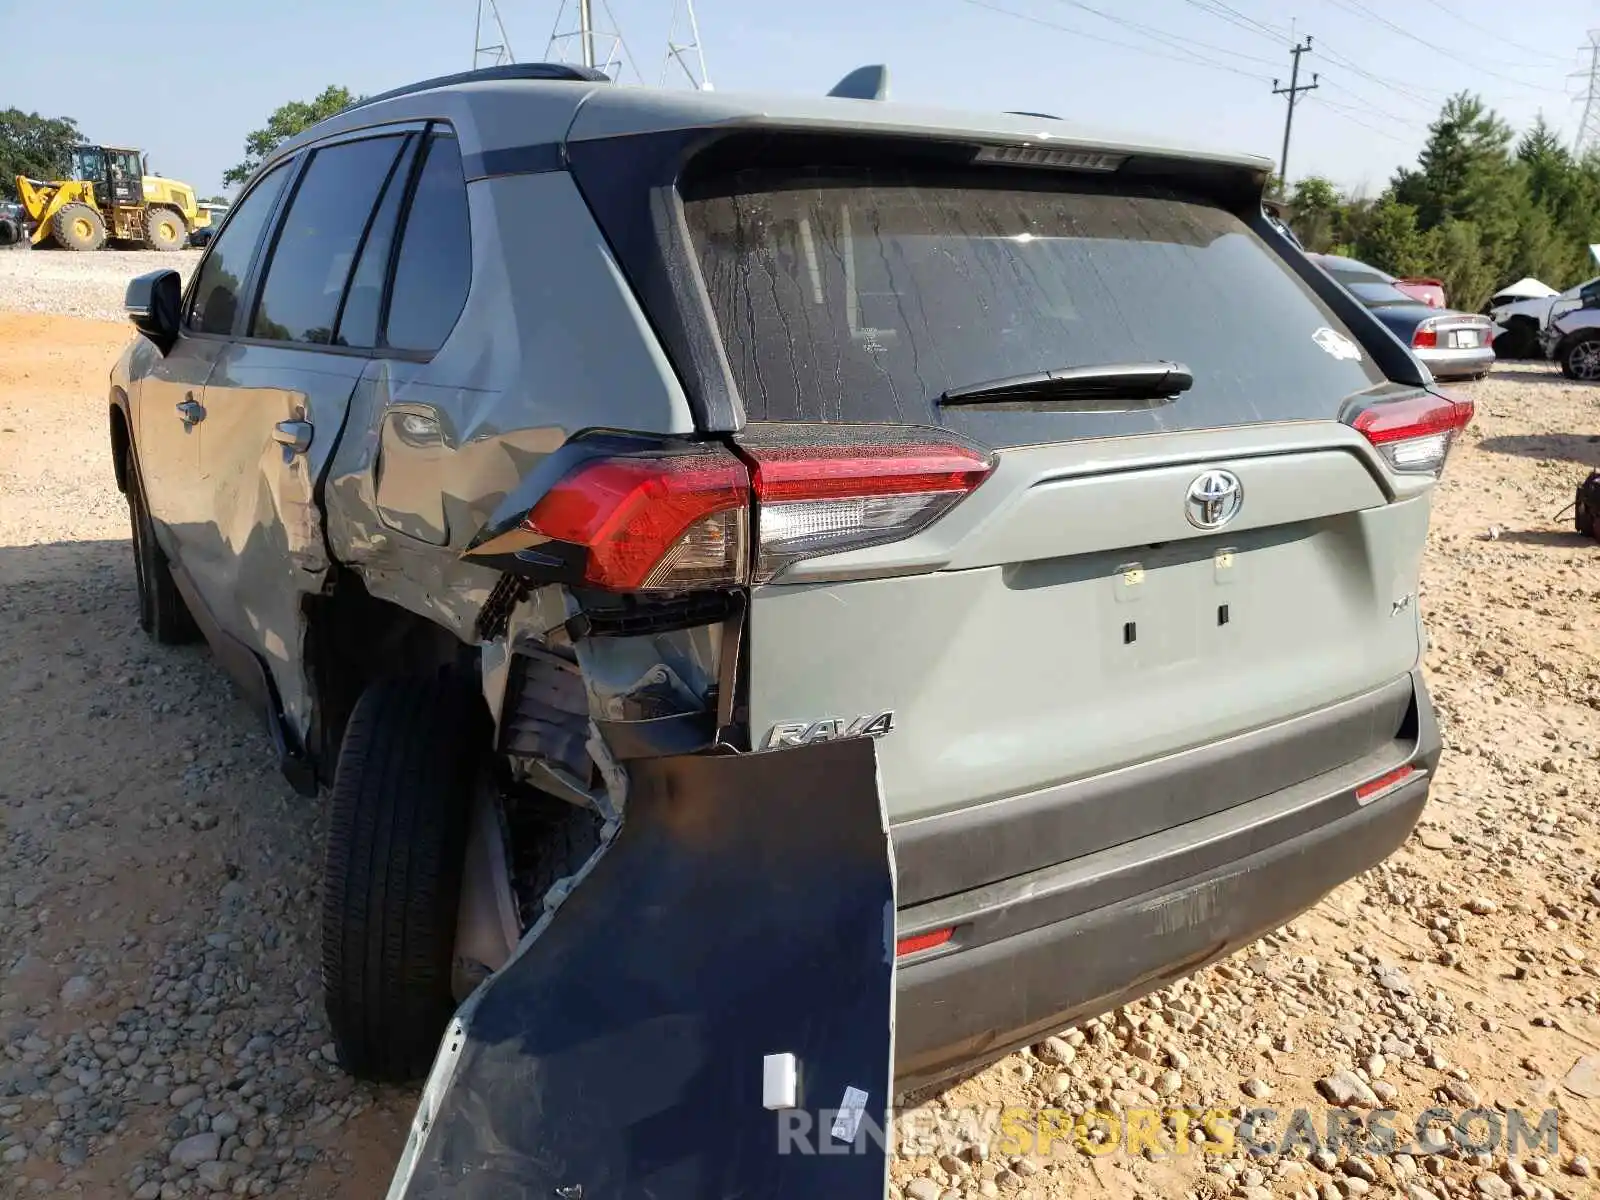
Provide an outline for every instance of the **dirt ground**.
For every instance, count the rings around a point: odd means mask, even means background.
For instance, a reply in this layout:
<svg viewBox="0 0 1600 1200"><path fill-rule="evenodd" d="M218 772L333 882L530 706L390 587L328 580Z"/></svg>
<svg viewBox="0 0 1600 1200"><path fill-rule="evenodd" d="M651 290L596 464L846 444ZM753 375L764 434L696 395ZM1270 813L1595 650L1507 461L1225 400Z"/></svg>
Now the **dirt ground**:
<svg viewBox="0 0 1600 1200"><path fill-rule="evenodd" d="M1600 390L1567 384L1540 365L1509 364L1468 390L1479 410L1439 489L1421 599L1432 642L1426 662L1448 748L1423 826L1393 858L1272 936L1191 980L997 1064L927 1103L901 1127L923 1137L893 1164L893 1195L922 1200L980 1197L1475 1197L1600 1195L1600 959L1600 550L1557 517L1584 468L1600 466ZM200 648L154 648L137 633L125 506L115 489L105 430L106 371L126 339L126 327L66 317L0 314L0 1050L0 1194L379 1196L403 1139L415 1094L353 1085L334 1070L317 995L315 914L321 813L277 778L265 736ZM1243 1137L1178 1154L1175 1109L1279 1112L1258 1141L1280 1143L1293 1110L1307 1109L1323 1139L1330 1095L1350 1114L1390 1107L1403 1145L1424 1109L1486 1109L1500 1124L1558 1109L1557 1144L1481 1153L1424 1143L1401 1155L1346 1149L1249 1154ZM1091 1106L1117 1115L1109 1154L1085 1154L1067 1133L1054 1148L1019 1148L999 1123L1007 1106L1075 1113ZM1149 1108L1167 1114L1128 1138Z"/></svg>

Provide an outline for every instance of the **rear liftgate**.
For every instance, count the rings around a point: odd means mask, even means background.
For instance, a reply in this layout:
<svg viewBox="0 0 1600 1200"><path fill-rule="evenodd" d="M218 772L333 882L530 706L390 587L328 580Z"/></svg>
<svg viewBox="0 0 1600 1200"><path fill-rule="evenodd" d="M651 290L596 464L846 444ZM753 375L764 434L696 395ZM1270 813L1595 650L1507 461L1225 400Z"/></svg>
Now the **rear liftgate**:
<svg viewBox="0 0 1600 1200"><path fill-rule="evenodd" d="M894 875L872 739L858 738L754 755L685 755L632 762L624 822L563 901L525 936L515 956L466 1001L445 1036L389 1195L581 1200L776 1197L881 1200L887 1183L885 1125L892 1068Z"/></svg>

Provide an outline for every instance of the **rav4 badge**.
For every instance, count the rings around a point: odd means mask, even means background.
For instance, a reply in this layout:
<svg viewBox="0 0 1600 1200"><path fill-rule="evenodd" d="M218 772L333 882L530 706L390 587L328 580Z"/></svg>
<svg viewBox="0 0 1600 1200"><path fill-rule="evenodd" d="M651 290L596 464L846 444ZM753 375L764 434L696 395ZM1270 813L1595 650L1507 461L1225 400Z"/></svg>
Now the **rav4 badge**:
<svg viewBox="0 0 1600 1200"><path fill-rule="evenodd" d="M853 719L839 718L827 718L813 722L779 722L771 728L763 744L764 749L794 747L857 736L882 737L894 728L894 714L892 710L872 715L862 715Z"/></svg>

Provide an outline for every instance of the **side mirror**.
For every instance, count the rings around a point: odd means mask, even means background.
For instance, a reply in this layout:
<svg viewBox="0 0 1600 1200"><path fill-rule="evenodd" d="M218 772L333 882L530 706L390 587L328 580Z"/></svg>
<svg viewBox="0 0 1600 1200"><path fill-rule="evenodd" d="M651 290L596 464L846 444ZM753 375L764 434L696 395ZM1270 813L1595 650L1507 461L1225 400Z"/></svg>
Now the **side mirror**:
<svg viewBox="0 0 1600 1200"><path fill-rule="evenodd" d="M170 269L160 269L135 278L129 282L125 297L125 309L132 324L165 355L176 342L179 332L181 302L181 285L178 273Z"/></svg>

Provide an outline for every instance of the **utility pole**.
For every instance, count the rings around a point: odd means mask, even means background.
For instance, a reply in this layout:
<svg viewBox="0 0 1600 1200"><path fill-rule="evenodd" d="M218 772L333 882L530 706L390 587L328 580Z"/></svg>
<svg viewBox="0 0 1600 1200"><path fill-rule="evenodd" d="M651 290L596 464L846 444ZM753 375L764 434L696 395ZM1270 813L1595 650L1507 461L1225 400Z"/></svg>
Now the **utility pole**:
<svg viewBox="0 0 1600 1200"><path fill-rule="evenodd" d="M1312 38L1308 34L1303 42L1293 45L1290 51L1293 57L1290 85L1286 88L1279 88L1277 79L1273 80L1273 94L1287 96L1287 108L1282 150L1279 166L1279 195L1284 195L1287 188L1287 166L1294 111L1300 94L1318 88L1318 73L1312 73L1312 82L1307 85L1298 85L1298 78L1301 56L1312 51Z"/></svg>
<svg viewBox="0 0 1600 1200"><path fill-rule="evenodd" d="M498 66L515 61L495 0L478 0L473 63L473 68Z"/></svg>
<svg viewBox="0 0 1600 1200"><path fill-rule="evenodd" d="M1600 33L1590 31L1588 44L1583 48L1589 52L1589 63L1587 69L1573 74L1587 80L1584 108L1574 143L1574 156L1581 158L1600 147Z"/></svg>
<svg viewBox="0 0 1600 1200"><path fill-rule="evenodd" d="M583 66L592 68L596 67L594 29L591 0L579 0L581 59Z"/></svg>

